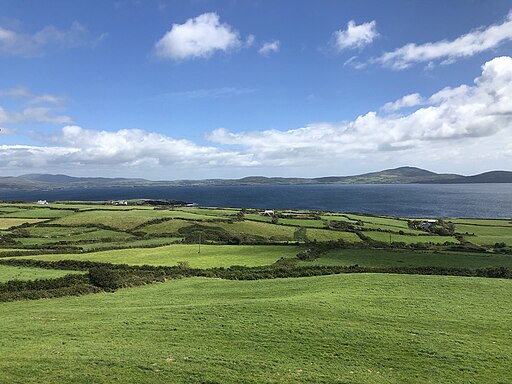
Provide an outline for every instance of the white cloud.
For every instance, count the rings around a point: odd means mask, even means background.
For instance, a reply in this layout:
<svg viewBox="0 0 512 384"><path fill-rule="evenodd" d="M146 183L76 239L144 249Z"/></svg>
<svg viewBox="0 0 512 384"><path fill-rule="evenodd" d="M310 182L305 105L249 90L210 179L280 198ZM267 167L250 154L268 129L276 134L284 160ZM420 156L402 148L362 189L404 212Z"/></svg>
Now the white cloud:
<svg viewBox="0 0 512 384"><path fill-rule="evenodd" d="M503 23L475 30L459 37L454 40L445 40L417 45L413 43L408 44L394 51L385 53L374 61L391 68L399 70L407 68L416 63L427 63L431 66L433 61L442 61L441 64L449 64L461 58L473 56L484 51L494 48L507 41L512 40L512 10L507 16Z"/></svg>
<svg viewBox="0 0 512 384"><path fill-rule="evenodd" d="M150 133L136 129L127 129L114 132L87 130L77 126L66 126L57 134L44 137L48 146L0 145L0 167L11 168L56 167L60 166L75 167L96 165L113 167L122 165L135 166L151 166L210 167L235 165L240 166L249 166L253 164L252 156L231 151L223 151L214 147L201 146L187 140L180 140L156 133Z"/></svg>
<svg viewBox="0 0 512 384"><path fill-rule="evenodd" d="M373 42L373 40L379 36L376 27L376 21L373 21L357 25L354 20L348 22L346 30L337 30L333 35L335 48L339 51L350 48L361 48Z"/></svg>
<svg viewBox="0 0 512 384"><path fill-rule="evenodd" d="M235 133L222 129L214 130L208 137L211 141L224 145L236 145L245 148L246 152L253 154L258 162L269 165L281 166L321 164L326 161L364 159L382 160L391 151L401 151L401 159L441 159L448 160L452 156L466 157L469 152L474 158L491 150L497 156L506 156L503 143L509 143L512 136L512 57L498 57L486 63L482 68L482 75L475 80L475 85L444 89L428 99L428 105L403 115L381 115L373 111L358 117L353 121L337 124L330 123L314 124L302 128L285 131L273 130ZM420 100L419 95L410 97L411 105ZM477 144L476 148L467 153L464 148L474 148Z"/></svg>
<svg viewBox="0 0 512 384"><path fill-rule="evenodd" d="M21 86L7 89L0 89L0 98L5 98L20 99L24 100L29 104L48 104L59 105L65 101L65 97L53 95L47 93L43 94L36 94L32 92L29 88Z"/></svg>
<svg viewBox="0 0 512 384"><path fill-rule="evenodd" d="M20 111L8 111L0 106L0 124L11 124L34 123L43 123L66 124L72 123L73 121L70 117L63 115L54 115L52 109L43 107L33 107L25 108Z"/></svg>
<svg viewBox="0 0 512 384"><path fill-rule="evenodd" d="M420 94L415 93L404 96L393 102L389 102L384 105L381 109L388 111L396 111L404 108L417 106L423 103L423 100Z"/></svg>
<svg viewBox="0 0 512 384"><path fill-rule="evenodd" d="M45 48L51 46L68 47L72 47L80 45L86 41L88 33L86 29L78 22L74 22L68 30L61 30L53 26L47 26L35 33L31 34L19 32L6 28L0 26L0 54L23 57L28 57L39 56L43 54Z"/></svg>
<svg viewBox="0 0 512 384"><path fill-rule="evenodd" d="M219 16L215 13L205 13L193 18L189 19L183 24L173 24L172 28L155 44L155 52L158 57L166 59L181 60L197 58L205 58L209 57L218 51L226 52L240 47L242 43L238 32L234 30L227 24L220 22ZM250 36L248 41L255 40Z"/></svg>
<svg viewBox="0 0 512 384"><path fill-rule="evenodd" d="M265 56L268 55L272 53L276 53L280 51L280 42L277 40L276 40L269 42L265 42L262 46L258 51L258 53Z"/></svg>
<svg viewBox="0 0 512 384"><path fill-rule="evenodd" d="M67 167L74 170L107 169L111 172L125 165L144 173L149 169L169 170L177 169L195 172L199 169L217 170L225 169L287 167L283 172L287 173L303 169L322 169L330 173L338 173L343 164L361 164L365 162L398 165L410 164L443 166L458 163L496 164L499 168L510 168L512 161L512 148L509 141L512 136L512 57L496 57L483 65L481 75L475 79L474 84L442 89L429 97L410 96L391 103L396 107L408 105L414 110L403 113L383 113L371 111L352 120L340 123L314 123L298 129L234 132L220 128L209 133L210 145L200 145L189 140L177 139L162 134L133 129L120 130L115 132L88 130L75 126L66 126L57 134L40 137L43 145L0 145L0 167L5 170L22 169L61 169ZM0 127L6 114L0 109ZM421 105L413 107L414 101L421 101Z"/></svg>

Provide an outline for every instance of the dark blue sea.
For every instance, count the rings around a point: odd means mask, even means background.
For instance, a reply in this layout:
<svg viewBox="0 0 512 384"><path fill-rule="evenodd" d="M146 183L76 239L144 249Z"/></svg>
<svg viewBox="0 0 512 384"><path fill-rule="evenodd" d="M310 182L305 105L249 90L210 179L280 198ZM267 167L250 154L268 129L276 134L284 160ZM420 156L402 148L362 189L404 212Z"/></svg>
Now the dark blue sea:
<svg viewBox="0 0 512 384"><path fill-rule="evenodd" d="M0 190L0 201L35 201L39 199L45 199L49 201L66 200L84 200L88 201L99 200L144 198L153 199L173 199L185 201L203 206L268 208L279 209L309 209L344 212L353 212L410 217L456 217L479 218L512 218L512 184L478 184L432 185L405 184L407 185L318 185L296 186L289 185L259 186L228 186L101 188L39 191L24 191Z"/></svg>

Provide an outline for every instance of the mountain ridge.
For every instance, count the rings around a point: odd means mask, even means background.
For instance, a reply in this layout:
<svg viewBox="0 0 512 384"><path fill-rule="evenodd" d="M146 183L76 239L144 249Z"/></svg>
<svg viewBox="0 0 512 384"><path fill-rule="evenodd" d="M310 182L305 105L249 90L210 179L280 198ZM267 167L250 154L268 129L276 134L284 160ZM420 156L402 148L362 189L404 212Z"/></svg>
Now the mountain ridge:
<svg viewBox="0 0 512 384"><path fill-rule="evenodd" d="M112 187L175 186L254 185L293 185L328 184L420 184L491 183L512 183L512 171L497 170L469 176L445 173L438 173L415 167L406 166L358 175L344 176L329 176L312 178L249 176L237 179L169 180L152 181L140 178L126 178L118 177L114 178L100 177L77 177L60 174L28 174L17 176L10 176L0 177L0 188L9 189L51 189Z"/></svg>

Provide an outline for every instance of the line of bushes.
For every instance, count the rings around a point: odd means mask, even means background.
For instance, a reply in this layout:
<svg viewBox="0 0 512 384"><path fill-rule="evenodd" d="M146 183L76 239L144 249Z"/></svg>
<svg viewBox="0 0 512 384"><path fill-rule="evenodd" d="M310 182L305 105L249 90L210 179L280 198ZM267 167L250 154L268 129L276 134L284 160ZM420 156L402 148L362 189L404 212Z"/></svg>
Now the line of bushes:
<svg viewBox="0 0 512 384"><path fill-rule="evenodd" d="M0 301L8 301L24 299L34 299L86 294L104 291L111 292L121 288L130 287L186 277L200 277L219 278L231 280L251 280L319 276L326 275L352 273L375 273L439 275L512 279L512 269L507 267L481 268L477 269L430 266L416 266L365 267L357 265L349 266L297 266L295 262L299 260L311 260L318 257L331 248L334 244L317 244L298 253L297 259L283 260L292 262L277 262L270 266L249 267L237 266L226 268L195 269L190 267L185 261L177 266L133 266L125 264L115 264L82 260L69 260L49 261L21 258L0 260L0 264L24 267L32 267L65 270L75 270L89 272L82 274L72 274L53 279L39 279L31 281L19 281L15 280L0 284ZM345 244L336 244L341 247Z"/></svg>

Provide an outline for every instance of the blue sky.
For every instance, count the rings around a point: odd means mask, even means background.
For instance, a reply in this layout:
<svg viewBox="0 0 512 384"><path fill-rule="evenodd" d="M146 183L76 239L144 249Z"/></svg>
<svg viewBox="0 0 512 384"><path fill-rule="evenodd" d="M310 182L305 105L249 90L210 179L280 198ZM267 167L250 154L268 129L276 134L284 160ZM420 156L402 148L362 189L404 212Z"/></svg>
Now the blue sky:
<svg viewBox="0 0 512 384"><path fill-rule="evenodd" d="M0 176L37 172L92 176L132 176L160 179L239 177L250 175L285 176L317 176L353 174L406 165L418 166L440 172L476 173L494 169L512 169L512 7L512 1L247 1L161 1L22 1L0 1Z"/></svg>

